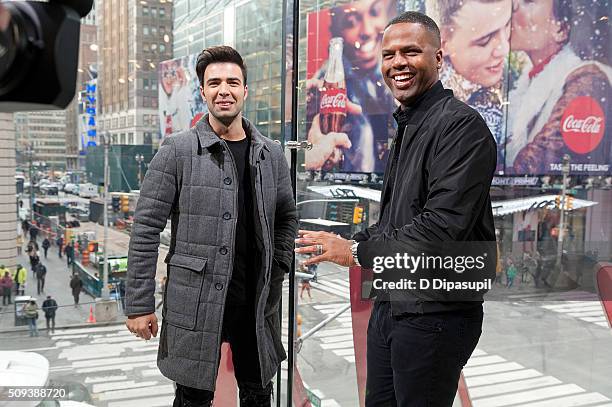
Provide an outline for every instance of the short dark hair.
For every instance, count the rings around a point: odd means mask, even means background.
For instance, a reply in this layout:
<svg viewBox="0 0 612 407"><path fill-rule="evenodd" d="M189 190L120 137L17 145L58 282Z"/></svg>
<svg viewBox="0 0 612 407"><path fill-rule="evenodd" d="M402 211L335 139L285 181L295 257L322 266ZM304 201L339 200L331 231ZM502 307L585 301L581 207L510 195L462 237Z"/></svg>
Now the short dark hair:
<svg viewBox="0 0 612 407"><path fill-rule="evenodd" d="M437 46L439 47L441 43L441 37L439 28L435 21L431 18L425 14L419 12L413 11L406 11L389 21L385 28L385 29L395 24L404 23L410 23L419 24L426 28L429 32L433 34L436 41Z"/></svg>
<svg viewBox="0 0 612 407"><path fill-rule="evenodd" d="M242 72L245 86L247 82L247 69L241 56L235 49L229 46L214 46L205 49L198 55L196 65L196 72L202 86L203 86L204 73L208 65L215 63L222 63L226 62L233 63L239 66Z"/></svg>

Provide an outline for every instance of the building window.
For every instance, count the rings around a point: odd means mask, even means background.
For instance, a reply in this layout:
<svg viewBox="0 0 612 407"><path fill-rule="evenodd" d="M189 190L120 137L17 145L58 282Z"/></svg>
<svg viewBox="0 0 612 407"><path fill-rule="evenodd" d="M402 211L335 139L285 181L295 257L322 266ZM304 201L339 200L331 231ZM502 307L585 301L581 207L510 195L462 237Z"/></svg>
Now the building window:
<svg viewBox="0 0 612 407"><path fill-rule="evenodd" d="M146 25L144 25L143 28L143 35L148 36L149 34L149 27Z"/></svg>
<svg viewBox="0 0 612 407"><path fill-rule="evenodd" d="M145 90L149 90L149 79L145 79L147 78L143 79L143 89Z"/></svg>
<svg viewBox="0 0 612 407"><path fill-rule="evenodd" d="M160 44L159 47L159 51L161 52L165 52L166 47L165 46L164 44Z"/></svg>
<svg viewBox="0 0 612 407"><path fill-rule="evenodd" d="M149 8L146 6L144 6L142 10L143 16L149 16Z"/></svg>
<svg viewBox="0 0 612 407"><path fill-rule="evenodd" d="M157 9L155 7L151 7L151 16L155 18L156 16L157 18Z"/></svg>
<svg viewBox="0 0 612 407"><path fill-rule="evenodd" d="M164 8L160 8L159 11L159 17L161 18L165 17L165 10Z"/></svg>
<svg viewBox="0 0 612 407"><path fill-rule="evenodd" d="M155 36L157 35L157 28L155 27L151 27L151 33L154 37Z"/></svg>

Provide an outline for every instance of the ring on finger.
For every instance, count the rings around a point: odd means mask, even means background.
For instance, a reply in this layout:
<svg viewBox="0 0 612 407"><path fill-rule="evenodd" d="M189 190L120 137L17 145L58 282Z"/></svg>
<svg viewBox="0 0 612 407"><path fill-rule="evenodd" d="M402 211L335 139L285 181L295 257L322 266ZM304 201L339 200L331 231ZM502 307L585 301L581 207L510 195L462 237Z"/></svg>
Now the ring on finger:
<svg viewBox="0 0 612 407"><path fill-rule="evenodd" d="M321 244L317 244L316 246L315 244L316 255L322 255L323 253L323 245Z"/></svg>

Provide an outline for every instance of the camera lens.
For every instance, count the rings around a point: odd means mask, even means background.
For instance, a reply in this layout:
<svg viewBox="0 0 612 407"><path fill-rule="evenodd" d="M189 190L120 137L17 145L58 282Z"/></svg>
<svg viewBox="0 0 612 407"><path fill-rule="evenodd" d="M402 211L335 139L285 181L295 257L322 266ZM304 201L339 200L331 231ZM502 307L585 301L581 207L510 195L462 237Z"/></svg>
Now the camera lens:
<svg viewBox="0 0 612 407"><path fill-rule="evenodd" d="M0 96L1 96L11 91L21 84L27 73L29 64L33 59L38 47L36 46L38 38L36 29L23 11L15 3L4 3L4 6L10 11L11 17L9 24L6 30L0 32ZM26 2L22 7L27 7Z"/></svg>

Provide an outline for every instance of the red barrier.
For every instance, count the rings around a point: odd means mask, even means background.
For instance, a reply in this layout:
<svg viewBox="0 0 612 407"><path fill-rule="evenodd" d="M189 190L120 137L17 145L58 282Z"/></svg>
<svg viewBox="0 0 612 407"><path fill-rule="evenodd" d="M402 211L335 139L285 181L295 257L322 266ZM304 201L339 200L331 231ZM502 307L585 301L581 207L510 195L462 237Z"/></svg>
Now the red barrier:
<svg viewBox="0 0 612 407"><path fill-rule="evenodd" d="M612 264L608 263L600 263L599 268L596 273L596 284L600 300L609 324L612 328Z"/></svg>
<svg viewBox="0 0 612 407"><path fill-rule="evenodd" d="M215 397L213 402L213 406L220 407L238 407L238 396L237 383L235 379L233 366L231 349L228 343L223 343L221 349L221 356L216 384Z"/></svg>

